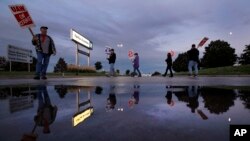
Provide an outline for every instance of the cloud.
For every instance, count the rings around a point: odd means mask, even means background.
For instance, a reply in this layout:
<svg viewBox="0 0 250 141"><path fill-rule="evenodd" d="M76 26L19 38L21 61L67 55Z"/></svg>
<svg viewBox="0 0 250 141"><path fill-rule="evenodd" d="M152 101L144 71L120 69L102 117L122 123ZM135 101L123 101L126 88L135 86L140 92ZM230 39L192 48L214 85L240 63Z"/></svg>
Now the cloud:
<svg viewBox="0 0 250 141"><path fill-rule="evenodd" d="M124 69L132 67L126 54L131 48L140 54L143 69L147 71L153 71L156 69L165 69L164 59L168 50L173 50L178 53L187 51L192 43L198 43L204 36L208 36L212 40L222 39L229 42L232 46L236 48L236 52L241 52L247 43L249 44L248 38L250 33L250 19L249 15L250 11L248 7L250 1L246 0L237 1L233 0L218 0L202 1L190 0L186 1L180 0L158 0L154 1L136 0L131 1L125 0L90 0L76 0L72 1L64 0L56 1L58 0L37 0L31 2L27 0L14 0L12 1L0 1L0 7L2 12L0 13L1 19L0 25L1 29L0 40L0 47L5 46L8 44L15 44L19 46L30 47L31 36L27 29L21 29L15 20L8 7L9 4L21 3L25 4L37 26L33 30L37 34L41 25L45 25L49 27L49 34L55 41L57 47L58 53L57 57L52 58L51 62L56 62L59 57L65 58L66 62L74 63L75 53L75 44L69 38L69 34L70 28L74 28L78 32L83 35L94 43L94 50L91 51L91 64L96 63L93 61L101 61L106 64L106 57L104 52L105 46L112 46L116 51L119 57L116 67ZM118 42L124 45L121 49L117 47ZM228 32L234 32L233 36L229 36ZM49 70L53 70L53 64L51 64ZM0 48L0 55L3 55L2 48ZM83 63L87 63L82 55Z"/></svg>

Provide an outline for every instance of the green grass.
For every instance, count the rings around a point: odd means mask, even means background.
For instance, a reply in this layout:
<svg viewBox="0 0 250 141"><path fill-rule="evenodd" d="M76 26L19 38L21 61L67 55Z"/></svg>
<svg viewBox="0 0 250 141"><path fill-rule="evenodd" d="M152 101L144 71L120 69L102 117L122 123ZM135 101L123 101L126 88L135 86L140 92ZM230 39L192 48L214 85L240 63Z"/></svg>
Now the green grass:
<svg viewBox="0 0 250 141"><path fill-rule="evenodd" d="M199 75L250 75L250 65L243 65L241 66L229 66L225 67L211 68L203 69L199 70ZM189 73L187 72L180 72L175 74L179 75L186 75Z"/></svg>
<svg viewBox="0 0 250 141"><path fill-rule="evenodd" d="M199 70L199 75L209 75L213 76L214 75L250 75L250 65L244 65L240 66L233 66L223 67L213 68L203 69ZM12 72L0 71L0 78L31 78L34 76L34 72ZM105 73L101 72L96 72L98 73L78 73L78 75L75 74L77 73L66 73L65 72L64 77L72 77L91 76L105 76ZM48 77L62 77L62 74L60 73L48 73ZM189 73L187 72L179 72L174 75L186 75Z"/></svg>

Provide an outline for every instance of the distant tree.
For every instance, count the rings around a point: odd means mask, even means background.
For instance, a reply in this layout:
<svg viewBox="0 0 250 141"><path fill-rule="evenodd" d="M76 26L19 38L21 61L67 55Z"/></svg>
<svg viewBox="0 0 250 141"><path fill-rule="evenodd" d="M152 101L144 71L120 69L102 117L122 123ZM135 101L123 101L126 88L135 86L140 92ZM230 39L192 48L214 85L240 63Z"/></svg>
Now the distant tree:
<svg viewBox="0 0 250 141"><path fill-rule="evenodd" d="M125 74L128 76L130 74L130 70L126 70Z"/></svg>
<svg viewBox="0 0 250 141"><path fill-rule="evenodd" d="M160 76L162 74L160 72L156 71L151 75L154 76Z"/></svg>
<svg viewBox="0 0 250 141"><path fill-rule="evenodd" d="M96 86L95 93L99 95L102 94L103 88L100 86Z"/></svg>
<svg viewBox="0 0 250 141"><path fill-rule="evenodd" d="M103 69L101 68L103 67L101 63L101 62L97 61L95 64L96 71L97 70Z"/></svg>
<svg viewBox="0 0 250 141"><path fill-rule="evenodd" d="M230 108L230 107L234 106L234 102L236 98L236 93L231 89L213 88L208 87L204 87L202 88L201 89L201 95L203 98L204 104L204 108L208 109L211 112L209 113L217 114L221 114L227 112Z"/></svg>
<svg viewBox="0 0 250 141"><path fill-rule="evenodd" d="M244 49L242 54L241 55L239 59L239 63L243 65L250 64L250 45L246 45L245 49Z"/></svg>
<svg viewBox="0 0 250 141"><path fill-rule="evenodd" d="M67 90L67 86L63 85L55 85L54 88L55 90L58 94L60 98L64 98L68 91Z"/></svg>
<svg viewBox="0 0 250 141"><path fill-rule="evenodd" d="M182 53L178 55L178 56L173 63L173 70L177 72L184 71L188 71L188 55L185 51L185 53Z"/></svg>
<svg viewBox="0 0 250 141"><path fill-rule="evenodd" d="M120 70L118 68L116 71L117 74L120 74Z"/></svg>
<svg viewBox="0 0 250 141"><path fill-rule="evenodd" d="M64 60L63 58L59 58L59 59L55 67L54 68L54 72L61 72L62 73L66 71L67 69L67 64Z"/></svg>
<svg viewBox="0 0 250 141"><path fill-rule="evenodd" d="M211 41L207 48L206 46L205 48L205 52L203 58L201 59L201 63L203 67L212 68L216 67L231 66L235 63L237 59L237 55L235 53L235 49L230 47L230 44L224 41L218 40L215 41Z"/></svg>
<svg viewBox="0 0 250 141"><path fill-rule="evenodd" d="M238 94L239 97L242 101L244 106L249 110L250 110L250 99L249 90L239 90L239 96Z"/></svg>

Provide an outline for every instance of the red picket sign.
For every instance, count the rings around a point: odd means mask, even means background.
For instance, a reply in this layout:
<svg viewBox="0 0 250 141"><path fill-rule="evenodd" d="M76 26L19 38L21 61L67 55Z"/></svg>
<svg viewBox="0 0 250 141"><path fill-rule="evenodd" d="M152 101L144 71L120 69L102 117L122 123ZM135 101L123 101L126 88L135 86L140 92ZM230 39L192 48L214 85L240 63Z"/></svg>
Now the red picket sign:
<svg viewBox="0 0 250 141"><path fill-rule="evenodd" d="M200 41L200 42L197 47L198 49L198 47L202 47L206 42L209 38L205 37Z"/></svg>

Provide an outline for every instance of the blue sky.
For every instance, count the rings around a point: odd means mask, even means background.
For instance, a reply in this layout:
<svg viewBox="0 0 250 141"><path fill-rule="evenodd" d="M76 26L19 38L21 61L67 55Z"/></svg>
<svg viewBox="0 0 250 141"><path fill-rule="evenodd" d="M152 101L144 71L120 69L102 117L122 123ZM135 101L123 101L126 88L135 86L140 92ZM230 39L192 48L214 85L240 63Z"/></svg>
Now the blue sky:
<svg viewBox="0 0 250 141"><path fill-rule="evenodd" d="M97 61L101 61L105 69L108 69L108 64L105 53L105 46L110 46L114 48L117 55L116 69L120 69L124 73L126 69L132 69L132 65L128 57L128 51L132 49L140 54L140 67L141 71L147 73L157 71L163 72L166 66L164 60L168 51L172 50L176 52L175 59L179 53L186 52L193 43L197 43L205 36L209 37L209 41L203 46L207 46L210 41L220 39L228 42L232 47L236 49L236 53L240 54L246 45L250 44L250 17L249 0L184 0L108 0L10 0L1 0L0 3L0 26L1 30L0 39L0 56L6 56L6 49L8 44L31 49L35 52L34 48L31 44L31 36L28 30L20 28L8 6L12 4L25 4L37 27L32 28L35 33L39 33L39 29L41 25L45 25L49 27L48 34L54 39L57 50L57 55L51 58L49 71L52 71L55 64L60 57L64 58L67 63L71 64L75 64L75 45L70 39L70 29L72 28L93 42L94 48L91 52L90 62L92 66ZM80 54L80 65L87 65L87 57ZM202 58L204 47L199 49ZM122 48L117 47L117 44L123 44ZM232 35L228 34L232 31Z"/></svg>

